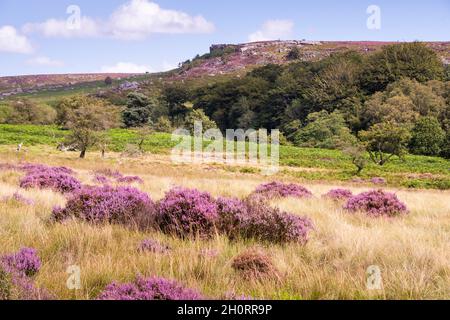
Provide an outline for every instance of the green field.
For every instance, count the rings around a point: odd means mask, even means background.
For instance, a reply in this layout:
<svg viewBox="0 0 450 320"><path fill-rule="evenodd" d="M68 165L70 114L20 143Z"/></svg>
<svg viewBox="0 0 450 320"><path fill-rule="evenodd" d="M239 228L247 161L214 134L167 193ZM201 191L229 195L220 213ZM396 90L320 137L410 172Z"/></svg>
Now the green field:
<svg viewBox="0 0 450 320"><path fill-rule="evenodd" d="M280 163L283 167L282 173L286 175L307 180L325 181L352 181L356 178L368 180L374 177L381 177L386 179L389 185L394 186L410 188L439 189L450 189L450 161L441 158L407 155L404 160L396 159L381 167L370 162L358 178L355 174L355 169L346 155L339 151L332 150L301 148L289 146L280 146ZM43 145L55 147L70 132L61 130L54 126L12 125L0 125L0 145L14 145L23 142L25 147ZM146 152L157 154L169 154L172 148L176 145L178 141L172 141L171 135L166 133L156 133L149 136L143 147ZM122 152L128 145L137 144L138 138L136 131L123 129L109 130L110 143L109 150L115 152ZM256 168L224 166L225 170L242 172L251 174L255 172ZM302 170L303 167L312 170Z"/></svg>

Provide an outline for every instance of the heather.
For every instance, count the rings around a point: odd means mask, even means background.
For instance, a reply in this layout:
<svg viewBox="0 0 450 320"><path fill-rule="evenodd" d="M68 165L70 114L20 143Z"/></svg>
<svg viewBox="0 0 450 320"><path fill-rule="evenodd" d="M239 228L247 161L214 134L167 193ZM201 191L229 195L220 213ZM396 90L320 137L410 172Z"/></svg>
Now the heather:
<svg viewBox="0 0 450 320"><path fill-rule="evenodd" d="M49 167L37 164L27 164L19 167L27 173L20 181L20 187L27 189L33 188L44 189L51 189L54 191L64 193L70 193L81 188L81 183L77 179L72 176L73 172L72 170L64 167Z"/></svg>
<svg viewBox="0 0 450 320"><path fill-rule="evenodd" d="M139 251L143 252L160 253L160 254L169 252L172 249L167 245L163 244L155 240L151 239L144 239L139 246Z"/></svg>
<svg viewBox="0 0 450 320"><path fill-rule="evenodd" d="M218 216L216 203L212 196L208 193L192 189L179 188L175 188L166 193L165 197L157 203L157 222L159 227L163 232L176 235L183 238L193 236L198 236L208 238L213 236L216 230L215 225Z"/></svg>
<svg viewBox="0 0 450 320"><path fill-rule="evenodd" d="M395 194L382 191L383 190L376 190L372 191L366 192L350 198L344 208L349 211L353 212L357 212L359 211L364 212L370 216L374 217L385 216L391 217L396 216L403 214L408 213L408 210L405 204L400 201Z"/></svg>
<svg viewBox="0 0 450 320"><path fill-rule="evenodd" d="M261 196L268 199L281 198L291 197L302 198L312 197L312 193L308 190L300 185L294 184L287 184L280 182L270 182L272 183L263 184L257 187L255 191L254 190L254 195Z"/></svg>
<svg viewBox="0 0 450 320"><path fill-rule="evenodd" d="M42 300L51 298L47 291L36 287L32 278L40 269L41 263L36 251L31 248L22 248L19 252L2 256L0 258L0 300Z"/></svg>
<svg viewBox="0 0 450 320"><path fill-rule="evenodd" d="M233 258L232 265L233 270L245 279L248 280L263 280L269 278L275 278L278 276L278 272L271 258L263 252L257 249L250 249L244 252Z"/></svg>
<svg viewBox="0 0 450 320"><path fill-rule="evenodd" d="M30 277L35 275L39 271L41 266L41 262L36 250L32 248L22 248L19 252L8 255L5 255L0 258L0 260L3 264L9 268L17 271L26 275Z"/></svg>
<svg viewBox="0 0 450 320"><path fill-rule="evenodd" d="M56 221L62 221L70 217L78 218L93 223L104 223L106 222L133 225L146 228L150 227L154 217L154 204L148 195L132 187L119 187L104 186L100 187L84 187L72 194L64 208L55 208L53 211L53 219Z"/></svg>
<svg viewBox="0 0 450 320"><path fill-rule="evenodd" d="M203 299L202 295L196 290L186 288L177 282L175 281L157 277L147 278L138 277L134 282L122 284L116 283L115 282L107 286L103 292L99 296L98 300L199 300Z"/></svg>
<svg viewBox="0 0 450 320"><path fill-rule="evenodd" d="M345 201L349 199L353 196L353 194L350 190L346 189L333 189L324 195L324 198L330 199L336 201Z"/></svg>
<svg viewBox="0 0 450 320"><path fill-rule="evenodd" d="M13 202L19 204L26 205L30 206L34 204L34 201L31 199L25 197L19 193L17 192L16 192L11 196L4 196L0 199L4 202Z"/></svg>
<svg viewBox="0 0 450 320"><path fill-rule="evenodd" d="M124 176L122 177L117 179L117 182L120 183L129 184L134 183L143 184L144 182L140 177L136 176Z"/></svg>

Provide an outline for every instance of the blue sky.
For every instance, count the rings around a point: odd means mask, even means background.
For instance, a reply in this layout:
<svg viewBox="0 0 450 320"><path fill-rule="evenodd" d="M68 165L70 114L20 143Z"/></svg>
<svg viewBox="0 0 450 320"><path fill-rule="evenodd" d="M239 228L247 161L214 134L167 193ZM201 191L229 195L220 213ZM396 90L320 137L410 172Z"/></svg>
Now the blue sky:
<svg viewBox="0 0 450 320"><path fill-rule="evenodd" d="M449 41L450 19L450 0L407 1L403 0L390 1L384 0L316 0L312 1L290 0L265 1L247 0L214 1L210 0L118 0L98 1L86 0L0 0L0 76L26 74L55 73L73 73L121 71L159 71L168 69L189 58L207 52L211 43L237 43L267 39L351 40L404 41ZM381 29L369 29L366 24L370 15L366 11L371 4L380 8ZM71 20L73 28L67 29L67 20L72 15L65 12L70 5L77 5L81 11L81 20Z"/></svg>

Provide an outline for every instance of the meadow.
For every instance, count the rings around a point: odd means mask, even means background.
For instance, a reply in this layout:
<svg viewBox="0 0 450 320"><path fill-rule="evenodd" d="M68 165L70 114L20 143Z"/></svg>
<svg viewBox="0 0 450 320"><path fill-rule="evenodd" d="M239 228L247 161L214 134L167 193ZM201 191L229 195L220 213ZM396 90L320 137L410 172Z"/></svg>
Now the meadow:
<svg viewBox="0 0 450 320"><path fill-rule="evenodd" d="M378 166L368 160L367 166L360 175L356 177L356 170L348 156L337 150L330 150L307 148L302 148L281 145L280 150L280 164L282 168L281 175L292 178L314 181L352 182L359 181L363 184L369 184L372 178L383 178L389 186L416 189L435 189L446 190L450 189L450 161L439 157L434 157L407 155L404 160L396 158L383 166ZM39 150L41 145L54 149L70 131L60 130L55 126L15 125L0 125L0 150L6 150L15 145L23 143L25 149L30 151ZM139 138L137 131L130 129L113 129L108 132L109 141L108 152L122 152L130 145L137 145ZM177 142L172 140L171 134L163 133L153 133L147 137L143 145L144 151L155 155L168 155ZM233 172L237 171L244 174L258 173L259 169L251 166L237 167L223 165L223 169Z"/></svg>
<svg viewBox="0 0 450 320"><path fill-rule="evenodd" d="M17 154L13 145L0 146L0 163L40 163L53 166L65 166L74 170L74 175L81 183L93 185L93 171L119 170L122 174L139 176L144 182L131 185L146 193L155 201L163 198L166 192L177 185L209 192L213 196L245 198L261 184L275 180L300 184L312 192L313 197L272 199L269 206L279 208L297 216L307 216L314 225L307 243L273 243L249 239L231 240L222 234L217 234L208 239L196 238L181 238L158 231L137 229L110 223L98 225L77 219L55 224L50 220L54 206L64 206L68 198L57 192L38 188L25 189L18 187L24 172L14 170L0 169L0 198L17 193L33 201L33 205L11 201L0 201L0 255L17 251L23 247L35 248L43 264L34 280L37 286L45 288L58 299L95 299L110 282L117 281L121 283L133 281L138 274L147 277L157 276L176 280L189 288L194 288L210 299L244 295L259 299L299 300L304 299L449 299L450 289L450 192L443 190L410 190L402 187L382 186L385 191L394 192L409 209L409 214L389 218L369 216L344 210L342 204L321 197L335 187L344 187L356 194L379 187L351 182L312 179L285 173L293 167L285 167L277 176L267 177L247 168L208 164L189 165L173 164L163 150L164 139L157 139L159 145L148 142L147 148L154 148L152 153L139 158L127 158L116 152L110 152L103 160L98 152L91 152L85 160L77 159L77 153L63 153L37 142L25 152ZM272 259L278 277L263 279L246 279L233 269L233 258L251 248L256 248ZM66 283L68 278L67 267L78 265L81 271L81 290L68 290ZM382 287L377 290L369 290L366 284L368 278L367 269L371 266L377 266L381 269ZM139 252L138 247L144 239L152 239L170 248L167 252ZM325 162L324 169L348 169L337 154L327 151L317 151L323 156L332 157L333 161ZM408 169L416 172L427 171L427 160L415 157L411 159L420 166ZM51 128L40 129L50 145L54 142ZM298 159L298 166L312 162L316 154L311 154L309 159ZM445 175L444 169L435 168L433 173ZM394 162L391 166L401 169L403 165Z"/></svg>

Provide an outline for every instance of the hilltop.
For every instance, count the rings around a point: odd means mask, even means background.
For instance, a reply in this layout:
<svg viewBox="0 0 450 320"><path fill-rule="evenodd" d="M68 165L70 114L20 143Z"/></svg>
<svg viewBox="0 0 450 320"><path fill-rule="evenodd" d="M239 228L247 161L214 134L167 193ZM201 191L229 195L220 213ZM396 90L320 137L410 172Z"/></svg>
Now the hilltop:
<svg viewBox="0 0 450 320"><path fill-rule="evenodd" d="M317 61L336 53L352 50L365 54L370 54L379 50L384 46L399 42L342 41L318 41L292 40L284 41L278 40L237 44L212 44L208 53L202 55L198 55L194 58L180 63L178 68L164 73L150 74L73 74L35 75L0 77L0 99L17 95L34 96L44 93L54 95L58 93L69 94L76 92L92 93L105 88L103 81L108 76L115 80L115 85L134 88L141 83L145 85L153 83L154 79L173 82L230 75L241 77L254 68L271 63L283 65L294 61L288 55L294 48L298 49L298 56L295 60L308 61ZM450 42L427 42L426 45L437 53L445 64L450 64Z"/></svg>

